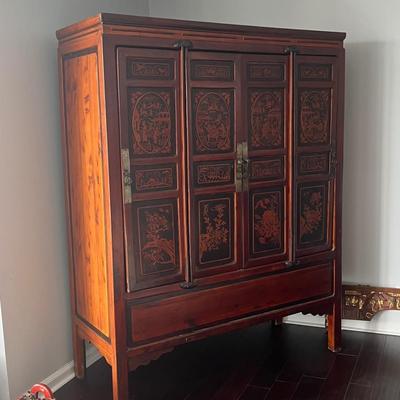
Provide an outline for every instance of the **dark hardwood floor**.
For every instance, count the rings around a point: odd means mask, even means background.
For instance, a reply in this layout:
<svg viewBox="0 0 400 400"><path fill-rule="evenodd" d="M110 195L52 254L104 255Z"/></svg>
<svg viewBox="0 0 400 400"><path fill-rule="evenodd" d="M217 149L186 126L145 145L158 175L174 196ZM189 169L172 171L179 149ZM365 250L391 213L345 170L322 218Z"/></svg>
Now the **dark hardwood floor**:
<svg viewBox="0 0 400 400"><path fill-rule="evenodd" d="M343 332L343 350L337 354L329 352L326 346L326 334L324 329L289 325L274 327L270 324L264 324L249 329L181 346L147 366L140 367L130 375L132 399L139 400L314 400L400 400L400 337L377 335L347 331ZM56 400L111 400L111 370L102 359L89 368L86 380L81 382L75 379L55 393Z"/></svg>

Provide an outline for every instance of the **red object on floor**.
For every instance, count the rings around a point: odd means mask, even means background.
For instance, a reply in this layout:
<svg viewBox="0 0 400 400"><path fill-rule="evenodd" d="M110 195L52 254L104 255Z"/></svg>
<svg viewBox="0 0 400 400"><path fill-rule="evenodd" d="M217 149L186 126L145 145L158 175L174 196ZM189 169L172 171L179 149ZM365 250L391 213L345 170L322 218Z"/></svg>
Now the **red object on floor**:
<svg viewBox="0 0 400 400"><path fill-rule="evenodd" d="M50 388L47 386L43 384L37 384L33 386L32 387L29 392L19 399L20 400L34 400L38 399L49 400L55 400L52 392Z"/></svg>

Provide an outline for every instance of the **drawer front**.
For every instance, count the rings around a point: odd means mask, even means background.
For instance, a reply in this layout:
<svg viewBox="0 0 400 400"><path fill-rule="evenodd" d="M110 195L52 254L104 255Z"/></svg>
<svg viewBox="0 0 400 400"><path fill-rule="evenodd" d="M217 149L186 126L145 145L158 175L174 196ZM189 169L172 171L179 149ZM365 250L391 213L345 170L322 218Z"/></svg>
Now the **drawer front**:
<svg viewBox="0 0 400 400"><path fill-rule="evenodd" d="M129 309L130 320L129 327L129 337L132 343L136 343L174 335L178 333L195 330L199 328L258 313L273 308L307 300L312 298L327 297L333 293L333 275L332 262L321 265L270 276L210 289L193 292L181 296L150 302L140 303L131 305Z"/></svg>

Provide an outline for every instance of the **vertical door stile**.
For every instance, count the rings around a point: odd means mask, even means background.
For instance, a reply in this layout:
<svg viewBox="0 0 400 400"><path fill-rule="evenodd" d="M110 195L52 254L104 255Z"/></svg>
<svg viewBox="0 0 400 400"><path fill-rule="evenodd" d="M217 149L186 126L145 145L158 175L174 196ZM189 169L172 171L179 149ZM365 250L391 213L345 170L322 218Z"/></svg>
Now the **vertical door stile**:
<svg viewBox="0 0 400 400"><path fill-rule="evenodd" d="M289 199L292 200L288 202L289 207L288 214L290 231L289 236L289 249L288 266L293 266L295 263L296 254L295 253L297 232L296 208L297 200L297 191L295 185L296 169L297 169L295 152L297 125L297 112L298 112L296 99L297 95L296 84L296 56L297 52L295 48L289 48L289 80L289 121L289 136L290 140L289 145L289 164L290 168L289 181Z"/></svg>
<svg viewBox="0 0 400 400"><path fill-rule="evenodd" d="M192 254L190 236L192 231L191 208L190 198L191 196L191 187L190 183L192 179L192 171L190 167L190 158L188 142L189 140L189 102L188 104L189 92L188 83L189 77L188 54L189 49L192 48L192 42L185 40L187 41L178 41L175 45L179 48L180 56L180 73L181 79L180 83L181 87L181 95L180 99L181 103L182 145L183 150L182 157L183 172L182 177L183 178L182 187L187 189L184 192L184 202L183 206L186 221L185 228L185 244L186 249L185 272L185 281L179 285L184 289L190 289L196 286L196 284L193 279L193 273L191 255Z"/></svg>

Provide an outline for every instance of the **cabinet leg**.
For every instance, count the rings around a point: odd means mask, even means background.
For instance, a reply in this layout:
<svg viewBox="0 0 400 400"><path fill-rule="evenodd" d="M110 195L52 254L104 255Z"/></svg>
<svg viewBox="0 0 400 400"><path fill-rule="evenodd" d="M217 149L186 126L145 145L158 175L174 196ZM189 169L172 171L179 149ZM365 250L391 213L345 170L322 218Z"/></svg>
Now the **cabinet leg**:
<svg viewBox="0 0 400 400"><path fill-rule="evenodd" d="M128 377L129 379L128 372L129 374L128 366L128 362L126 358L122 357L121 358L117 357L116 363L112 366L112 378L113 396L113 400L129 400L129 382Z"/></svg>
<svg viewBox="0 0 400 400"><path fill-rule="evenodd" d="M74 362L74 366L75 376L79 379L84 379L86 370L86 359L85 340L81 338L76 327L73 327L73 344Z"/></svg>
<svg viewBox="0 0 400 400"><path fill-rule="evenodd" d="M330 314L328 314L327 322L328 324L328 348L333 352L339 352L341 349L341 325L342 321L341 310L340 305L335 304L333 308L333 312Z"/></svg>

